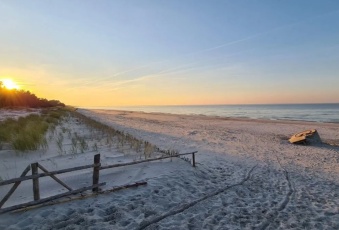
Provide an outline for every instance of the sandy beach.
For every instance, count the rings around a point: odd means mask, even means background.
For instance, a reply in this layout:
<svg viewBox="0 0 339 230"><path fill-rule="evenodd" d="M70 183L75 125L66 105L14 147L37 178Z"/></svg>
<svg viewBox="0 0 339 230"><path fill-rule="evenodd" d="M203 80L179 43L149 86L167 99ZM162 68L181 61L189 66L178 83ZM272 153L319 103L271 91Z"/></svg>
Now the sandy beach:
<svg viewBox="0 0 339 230"><path fill-rule="evenodd" d="M179 115L107 110L86 110L80 109L79 112L109 126L156 145L163 149L176 150L180 153L198 151L196 155L197 167L193 168L186 162L180 159L165 160L157 162L147 163L115 169L104 174L101 180L107 182L104 189L140 180L148 181L147 185L79 200L37 208L23 212L9 213L0 215L0 229L7 229L339 229L339 124L291 121L256 120L227 118L193 115ZM50 149L28 154L24 157L15 155L11 149L0 150L1 176L5 179L18 176L27 164L38 161L54 169L66 168L71 165L81 165L90 162L96 151L89 151L75 155L57 153L55 144L50 144ZM292 134L309 129L317 129L324 144L314 146L289 144L288 139ZM114 148L103 147L99 150L106 163L134 161L136 156L130 154L121 154ZM80 175L73 175L63 178L71 184L86 184L91 178L90 172L84 172ZM30 198L29 183L6 205L11 205ZM85 132L72 118L62 126ZM51 187L44 194L50 194L63 190L45 182ZM9 187L1 186L0 195L4 195ZM52 136L49 142L54 143Z"/></svg>
<svg viewBox="0 0 339 230"><path fill-rule="evenodd" d="M0 1L0 230L263 230L339 230L339 1L332 0L268 1L186 1L174 0L168 1L80 0Z"/></svg>
<svg viewBox="0 0 339 230"><path fill-rule="evenodd" d="M198 156L204 160L205 157L209 158L208 153L217 153L216 156L230 157L234 159L247 162L251 159L255 162L266 163L269 161L272 165L285 167L302 172L311 171L316 174L328 177L334 180L338 179L339 171L338 163L339 137L339 124L331 123L322 123L291 121L257 120L200 116L178 115L154 113L129 112L97 110L95 111L86 111L85 114L92 117L96 117L99 121L107 124L112 125L133 135L150 141L166 149L177 149L182 152L196 150L200 152ZM288 140L292 134L309 129L317 129L323 141L332 145L313 146L293 145L289 144Z"/></svg>

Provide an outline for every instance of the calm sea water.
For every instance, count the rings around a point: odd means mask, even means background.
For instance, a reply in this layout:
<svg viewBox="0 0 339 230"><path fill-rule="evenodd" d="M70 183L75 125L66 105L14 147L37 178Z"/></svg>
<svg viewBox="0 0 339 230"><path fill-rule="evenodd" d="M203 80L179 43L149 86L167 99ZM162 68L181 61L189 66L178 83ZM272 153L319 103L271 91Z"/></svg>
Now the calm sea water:
<svg viewBox="0 0 339 230"><path fill-rule="evenodd" d="M142 106L120 107L86 107L90 109L108 109L132 111L155 112L177 114L189 114L187 115L195 114L211 116L230 117L278 120L294 120L339 123L339 102L334 104L293 104L259 105L215 105L169 106Z"/></svg>

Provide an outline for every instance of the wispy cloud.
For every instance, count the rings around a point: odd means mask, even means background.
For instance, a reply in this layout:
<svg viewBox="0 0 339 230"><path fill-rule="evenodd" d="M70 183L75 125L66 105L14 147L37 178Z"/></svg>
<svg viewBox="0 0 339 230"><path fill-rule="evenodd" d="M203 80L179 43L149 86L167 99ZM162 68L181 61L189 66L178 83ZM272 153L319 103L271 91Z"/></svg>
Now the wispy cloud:
<svg viewBox="0 0 339 230"><path fill-rule="evenodd" d="M147 76L143 76L133 79L120 81L111 83L111 84L108 85L110 86L120 86L132 83L148 80L156 77L156 75L145 75Z"/></svg>
<svg viewBox="0 0 339 230"><path fill-rule="evenodd" d="M194 55L211 51L234 45L243 42L251 40L271 33L277 31L285 29L291 27L308 22L314 19L323 17L328 15L333 14L339 13L339 10L334 10L336 11L331 11L321 14L299 20L295 22L276 27L265 31L253 34L247 37L232 41L228 42L212 47L200 50L187 54L188 55Z"/></svg>
<svg viewBox="0 0 339 230"><path fill-rule="evenodd" d="M291 27L305 23L317 18L323 17L327 15L339 12L338 10L334 11L328 12L310 17L264 31L250 35L246 37L231 41L226 42L218 45L188 53L179 55L173 58L154 62L134 67L118 72L106 77L96 77L95 80L90 80L86 82L79 82L70 88L86 87L89 86L92 88L112 87L113 90L119 90L131 86L136 83L171 75L172 76L202 69L207 69L216 68L220 69L225 68L229 68L229 63L217 64L206 64L207 62L220 60L234 56L238 54L247 52L256 48L249 49L235 53L225 55L227 56L213 58L208 60L205 59L200 61L190 62L177 66L165 68L159 71L155 71L154 69L159 68L159 64L169 63L177 60L188 59L193 56L204 54L212 51L221 49L245 42L262 37L274 32L287 29ZM141 70L144 70L152 73L150 73L125 80L117 80L117 76L125 76L131 78L130 73L134 73ZM149 70L146 68L152 68Z"/></svg>

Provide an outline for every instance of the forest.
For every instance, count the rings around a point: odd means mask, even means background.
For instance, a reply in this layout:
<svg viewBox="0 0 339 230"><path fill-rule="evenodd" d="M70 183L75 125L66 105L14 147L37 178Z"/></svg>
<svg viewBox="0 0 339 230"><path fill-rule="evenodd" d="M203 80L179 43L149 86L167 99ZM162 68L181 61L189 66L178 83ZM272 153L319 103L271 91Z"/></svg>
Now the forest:
<svg viewBox="0 0 339 230"><path fill-rule="evenodd" d="M34 94L28 91L15 89L7 89L4 85L2 81L0 81L0 108L9 107L19 107L38 108L42 108L60 106L64 107L66 105L58 100L48 100L44 98L39 98Z"/></svg>

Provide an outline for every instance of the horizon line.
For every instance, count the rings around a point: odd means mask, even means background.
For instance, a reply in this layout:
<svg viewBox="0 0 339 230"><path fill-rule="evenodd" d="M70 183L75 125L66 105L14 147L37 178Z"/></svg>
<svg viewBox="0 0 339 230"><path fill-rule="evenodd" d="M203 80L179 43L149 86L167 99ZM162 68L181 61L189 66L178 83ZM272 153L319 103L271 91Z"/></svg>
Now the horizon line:
<svg viewBox="0 0 339 230"><path fill-rule="evenodd" d="M99 107L144 107L157 107L176 106L221 106L225 105L230 106L234 106L253 105L316 105L325 104L323 105L330 104L339 104L339 102L320 102L316 103L259 103L239 104L179 104L159 105L117 105L97 106L78 106L68 105L79 108Z"/></svg>

